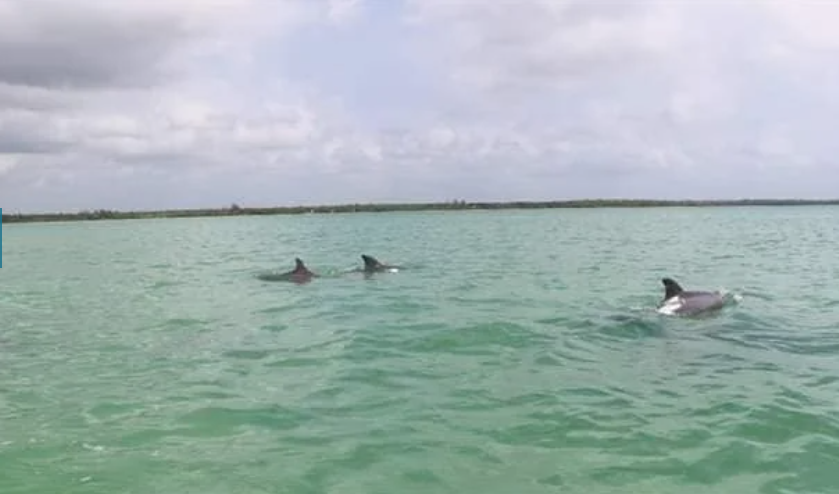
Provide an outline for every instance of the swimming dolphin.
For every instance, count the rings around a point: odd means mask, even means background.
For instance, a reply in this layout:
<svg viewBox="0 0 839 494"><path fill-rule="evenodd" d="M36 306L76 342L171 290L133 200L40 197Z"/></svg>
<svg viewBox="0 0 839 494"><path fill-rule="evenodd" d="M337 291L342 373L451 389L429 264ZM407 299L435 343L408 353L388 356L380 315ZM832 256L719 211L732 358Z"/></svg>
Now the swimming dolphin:
<svg viewBox="0 0 839 494"><path fill-rule="evenodd" d="M313 278L318 276L307 268L304 263L300 258L295 258L295 268L290 271L282 273L268 273L259 275L258 278L264 281L288 281L300 284L308 282Z"/></svg>
<svg viewBox="0 0 839 494"><path fill-rule="evenodd" d="M724 299L722 293L715 291L685 291L677 282L670 278L664 278L661 280L665 289L664 299L656 310L660 313L670 315L694 315L710 311L721 309L724 304Z"/></svg>
<svg viewBox="0 0 839 494"><path fill-rule="evenodd" d="M364 262L364 267L363 269L364 273L385 272L395 272L399 270L399 266L395 266L382 263L372 256L364 254L362 254L361 257Z"/></svg>

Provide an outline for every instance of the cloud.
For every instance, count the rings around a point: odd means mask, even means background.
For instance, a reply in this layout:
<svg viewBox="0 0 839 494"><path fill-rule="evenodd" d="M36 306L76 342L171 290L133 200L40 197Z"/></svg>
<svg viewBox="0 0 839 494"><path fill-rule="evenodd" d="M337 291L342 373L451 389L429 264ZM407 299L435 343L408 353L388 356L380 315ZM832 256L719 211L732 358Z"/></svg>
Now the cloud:
<svg viewBox="0 0 839 494"><path fill-rule="evenodd" d="M836 81L836 72L826 67L835 60L838 37L829 27L839 13L837 9L816 4L787 5L775 2L733 3L729 5L658 2L597 2L538 0L514 4L491 2L415 0L412 4L412 21L435 33L436 48L444 54L441 65L459 102L487 119L501 116L525 124L528 133L551 128L553 133L577 136L555 160L571 160L576 168L596 169L591 163L608 161L608 169L632 170L667 169L668 173L686 176L712 175L738 183L742 195L761 194L746 181L753 168L788 167L793 159L798 167L826 166L823 158L832 146L821 140L821 151L809 137L827 122L814 123L814 115L828 115L818 105L826 103L827 91ZM778 136L778 119L797 119L797 125L786 125L782 146ZM800 78L801 74L819 69L823 80ZM564 167L552 163L551 169L558 171Z"/></svg>
<svg viewBox="0 0 839 494"><path fill-rule="evenodd" d="M650 2L635 4L620 2L594 2L538 0L513 4L506 2L495 2L416 0L411 3L416 21L440 33L439 45L446 46L454 80L490 91L560 89L592 77L605 77L617 75L631 64L644 65L668 54L681 27L669 4Z"/></svg>
<svg viewBox="0 0 839 494"><path fill-rule="evenodd" d="M389 200L510 199L629 196L660 197L811 196L834 194L826 185L839 177L831 158L839 151L832 137L837 106L839 36L833 29L839 10L831 4L754 1L723 4L650 1L523 0L516 2L480 2L473 0L409 0L385 2L358 0L81 0L71 5L55 0L0 0L0 207L25 210L199 207L229 204L275 204Z"/></svg>
<svg viewBox="0 0 839 494"><path fill-rule="evenodd" d="M153 83L168 55L188 34L177 17L160 12L136 12L131 16L119 16L105 9L82 3L75 9L63 8L56 2L36 1L30 2L17 2L9 6L5 15L4 28L0 35L0 80L8 84L52 88L58 87L87 88L144 85Z"/></svg>
<svg viewBox="0 0 839 494"><path fill-rule="evenodd" d="M329 0L327 17L333 22L338 24L348 22L357 19L360 14L362 7L361 0Z"/></svg>
<svg viewBox="0 0 839 494"><path fill-rule="evenodd" d="M0 1L0 156L4 157L0 171L0 187L26 179L33 187L56 183L54 194L67 195L68 201L50 201L72 207L71 181L96 180L96 176L164 169L173 177L193 167L240 166L259 152L258 165L269 166L278 163L272 153L299 149L318 136L317 120L305 97L278 78L266 78L259 92L251 96L236 78L236 71L253 72L247 53L266 40L280 41L296 27L325 18L326 7L294 1L263 2L226 0L203 2L181 0L112 2L88 0L72 5L50 0L4 1ZM4 179L16 170L21 171L17 180ZM271 5L271 16L263 13Z"/></svg>

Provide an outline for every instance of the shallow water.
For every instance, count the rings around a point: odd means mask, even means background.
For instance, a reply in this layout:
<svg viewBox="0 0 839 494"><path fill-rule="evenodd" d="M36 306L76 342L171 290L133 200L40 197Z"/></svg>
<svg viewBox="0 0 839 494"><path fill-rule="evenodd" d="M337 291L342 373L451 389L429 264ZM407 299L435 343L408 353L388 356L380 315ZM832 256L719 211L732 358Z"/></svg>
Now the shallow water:
<svg viewBox="0 0 839 494"><path fill-rule="evenodd" d="M3 494L84 493L477 493L810 493L839 491L839 260L839 208L819 207L693 208L438 212L148 220L3 226L3 266L0 276L0 489ZM724 289L742 298L714 317L687 319L656 315L663 275L673 277L687 289ZM306 285L259 282L259 272L291 270L296 255L323 276ZM370 278L341 272L361 266L361 252L407 267Z"/></svg>

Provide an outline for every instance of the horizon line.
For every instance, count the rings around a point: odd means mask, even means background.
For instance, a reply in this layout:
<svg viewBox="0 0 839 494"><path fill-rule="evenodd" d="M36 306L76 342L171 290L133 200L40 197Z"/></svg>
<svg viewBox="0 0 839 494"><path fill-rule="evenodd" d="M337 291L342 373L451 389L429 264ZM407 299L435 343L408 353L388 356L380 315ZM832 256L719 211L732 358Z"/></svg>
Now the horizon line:
<svg viewBox="0 0 839 494"><path fill-rule="evenodd" d="M111 219L127 219L254 215L272 215L318 213L384 212L440 210L509 209L609 208L694 207L748 206L839 205L839 198L831 199L756 198L747 199L591 199L489 201L468 201L460 199L446 201L424 202L362 202L315 205L262 206L246 207L234 202L226 207L121 210L107 209L81 210L76 212L2 213L2 221L10 223L41 221L77 221Z"/></svg>

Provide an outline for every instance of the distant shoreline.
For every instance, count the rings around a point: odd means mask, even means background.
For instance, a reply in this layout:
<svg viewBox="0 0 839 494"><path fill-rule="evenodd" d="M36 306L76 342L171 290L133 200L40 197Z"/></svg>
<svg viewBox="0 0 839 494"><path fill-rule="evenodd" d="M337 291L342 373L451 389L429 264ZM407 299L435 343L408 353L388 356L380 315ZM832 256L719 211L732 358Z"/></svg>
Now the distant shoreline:
<svg viewBox="0 0 839 494"><path fill-rule="evenodd" d="M235 204L225 208L185 209L150 211L122 211L106 210L84 211L76 213L22 213L2 214L3 224L42 222L165 218L211 217L265 215L321 214L371 212L439 211L529 209L598 208L700 207L749 206L794 206L839 205L839 199L821 200L767 199L713 200L591 199L587 200L490 202L476 202L458 201L427 203L383 203L306 206L296 206L255 208L241 207Z"/></svg>

